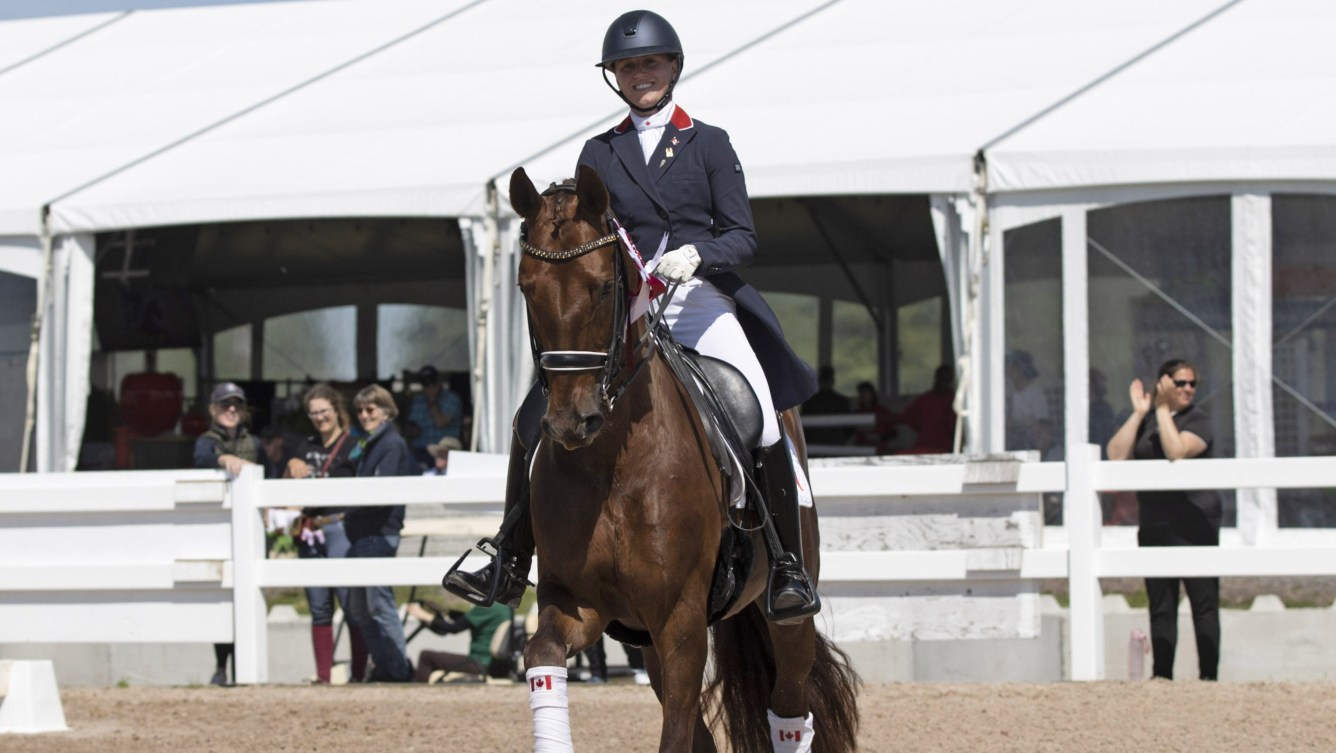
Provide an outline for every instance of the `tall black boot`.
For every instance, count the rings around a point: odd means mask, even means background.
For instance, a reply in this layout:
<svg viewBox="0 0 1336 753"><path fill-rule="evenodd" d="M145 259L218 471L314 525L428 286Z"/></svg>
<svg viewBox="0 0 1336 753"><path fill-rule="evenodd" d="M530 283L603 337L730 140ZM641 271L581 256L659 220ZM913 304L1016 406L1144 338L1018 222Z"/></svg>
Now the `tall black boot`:
<svg viewBox="0 0 1336 753"><path fill-rule="evenodd" d="M527 587L532 585L527 579L535 548L529 511L529 470L530 452L537 440L537 419L545 408L545 399L536 384L515 417L508 471L503 521L496 536L479 542L478 548L490 547L496 550L491 562L474 572L460 570L460 566L467 556L467 551L445 575L442 585L449 592L479 606L488 606L496 600L517 609Z"/></svg>
<svg viewBox="0 0 1336 753"><path fill-rule="evenodd" d="M767 587L767 618L778 624L794 624L818 612L821 604L803 564L800 510L794 470L786 443L782 439L775 444L755 451L756 474L759 490L766 501L782 550L770 552L770 571Z"/></svg>

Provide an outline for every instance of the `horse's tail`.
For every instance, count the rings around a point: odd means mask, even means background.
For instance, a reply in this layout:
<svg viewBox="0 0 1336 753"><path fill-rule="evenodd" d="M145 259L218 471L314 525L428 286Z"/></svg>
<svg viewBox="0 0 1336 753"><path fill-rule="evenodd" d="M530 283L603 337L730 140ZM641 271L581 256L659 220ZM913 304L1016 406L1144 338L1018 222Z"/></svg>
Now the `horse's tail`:
<svg viewBox="0 0 1336 753"><path fill-rule="evenodd" d="M714 671L706 691L705 701L711 725L725 733L731 753L773 753L767 711L775 670L768 631L758 608L753 606L731 618L719 621L712 627ZM814 662L805 687L806 702L814 716L813 753L851 753L856 750L859 713L856 702L861 680L844 652L817 631Z"/></svg>

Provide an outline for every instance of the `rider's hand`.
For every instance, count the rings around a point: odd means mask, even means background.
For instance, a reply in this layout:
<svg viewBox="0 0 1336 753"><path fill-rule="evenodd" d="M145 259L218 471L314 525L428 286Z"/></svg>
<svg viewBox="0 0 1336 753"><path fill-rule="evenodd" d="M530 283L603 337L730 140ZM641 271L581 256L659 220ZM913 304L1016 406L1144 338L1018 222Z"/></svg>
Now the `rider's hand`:
<svg viewBox="0 0 1336 753"><path fill-rule="evenodd" d="M690 279L700 264L700 257L694 245L684 245L678 249L665 253L655 271L657 275L669 282L679 284L684 283Z"/></svg>

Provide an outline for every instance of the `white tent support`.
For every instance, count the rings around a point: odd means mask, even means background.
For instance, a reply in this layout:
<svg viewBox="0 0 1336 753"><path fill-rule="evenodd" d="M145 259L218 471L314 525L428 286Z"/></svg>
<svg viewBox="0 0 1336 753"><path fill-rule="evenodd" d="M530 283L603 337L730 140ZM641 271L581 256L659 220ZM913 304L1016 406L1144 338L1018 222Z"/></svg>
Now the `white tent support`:
<svg viewBox="0 0 1336 753"><path fill-rule="evenodd" d="M30 470L32 439L39 409L38 404L38 366L40 358L40 342L51 280L52 264L52 239L49 228L49 207L44 207L41 213L41 230L39 238L41 259L37 277L36 302L33 318L25 379L27 390L25 418L19 469L22 474Z"/></svg>
<svg viewBox="0 0 1336 753"><path fill-rule="evenodd" d="M1272 231L1270 194L1243 190L1233 193L1231 209L1232 237L1232 302L1234 405L1236 456L1240 458L1274 458L1274 425L1272 407ZM1269 488L1245 488L1237 491L1238 526L1243 543L1255 546L1265 546L1271 542L1278 527L1277 492Z"/></svg>
<svg viewBox="0 0 1336 753"><path fill-rule="evenodd" d="M66 472L75 470L83 434L92 344L94 265L94 237L90 234L74 234L47 240L51 261L46 282L39 286L38 320L34 327L39 343L35 369L36 398L35 425L36 447L36 471L41 472Z"/></svg>
<svg viewBox="0 0 1336 753"><path fill-rule="evenodd" d="M1085 443L1089 435L1089 355L1088 344L1090 339L1088 291L1086 210L1082 208L1067 208L1062 215L1062 331L1064 374L1064 429L1069 447Z"/></svg>

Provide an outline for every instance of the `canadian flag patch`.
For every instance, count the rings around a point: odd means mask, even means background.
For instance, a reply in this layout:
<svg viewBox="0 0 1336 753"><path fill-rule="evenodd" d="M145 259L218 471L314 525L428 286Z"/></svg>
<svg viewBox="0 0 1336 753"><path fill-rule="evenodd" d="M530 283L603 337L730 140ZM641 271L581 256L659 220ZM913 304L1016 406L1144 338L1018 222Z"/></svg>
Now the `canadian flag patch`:
<svg viewBox="0 0 1336 753"><path fill-rule="evenodd" d="M780 742L801 742L802 734L802 730L779 730L778 734Z"/></svg>
<svg viewBox="0 0 1336 753"><path fill-rule="evenodd" d="M529 678L531 692L539 690L553 690L554 686L551 674Z"/></svg>

